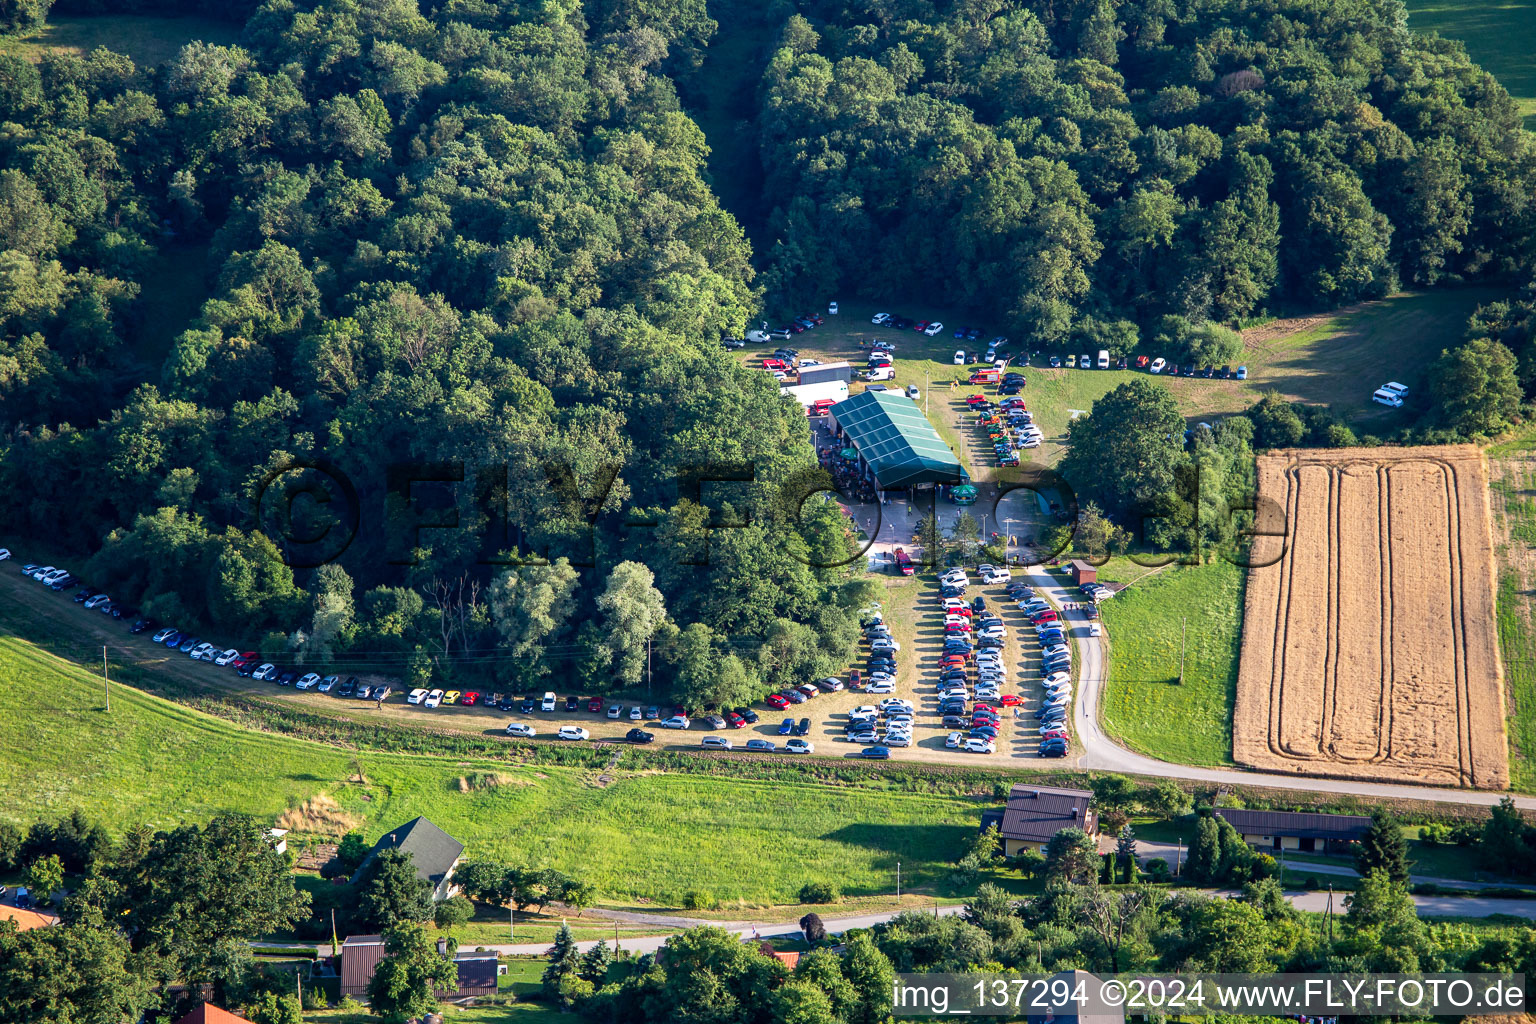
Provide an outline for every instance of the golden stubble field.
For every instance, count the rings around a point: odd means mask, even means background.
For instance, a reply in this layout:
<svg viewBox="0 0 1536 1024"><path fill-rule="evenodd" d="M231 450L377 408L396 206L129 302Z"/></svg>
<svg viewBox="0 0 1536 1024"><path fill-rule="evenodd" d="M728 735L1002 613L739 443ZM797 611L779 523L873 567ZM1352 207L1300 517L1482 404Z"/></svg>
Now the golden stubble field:
<svg viewBox="0 0 1536 1024"><path fill-rule="evenodd" d="M1258 459L1259 531L1249 577L1234 721L1234 756L1239 763L1269 771L1496 789L1509 784L1503 682L1495 625L1493 561L1486 465L1480 450L1471 446L1278 452Z"/></svg>

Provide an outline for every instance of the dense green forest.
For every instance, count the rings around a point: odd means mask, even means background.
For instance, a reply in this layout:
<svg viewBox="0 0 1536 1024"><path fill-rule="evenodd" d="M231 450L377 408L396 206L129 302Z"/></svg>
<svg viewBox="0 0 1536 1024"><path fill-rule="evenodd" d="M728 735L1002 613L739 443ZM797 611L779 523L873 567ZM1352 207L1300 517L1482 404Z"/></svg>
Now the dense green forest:
<svg viewBox="0 0 1536 1024"><path fill-rule="evenodd" d="M235 47L193 42L163 66L142 69L120 54L0 56L0 516L15 549L29 536L118 599L302 665L368 664L410 677L622 687L653 673L680 700L732 702L845 665L866 591L845 563L854 542L835 504L814 497L808 429L799 410L717 344L761 313L843 289L949 295L1039 345L1076 337L1122 352L1145 338L1220 360L1238 337L1226 325L1286 304L1335 305L1409 284L1530 278L1536 149L1504 91L1450 43L1409 33L1398 0L1041 0L708 8L702 0L524 4L492 0L270 0L223 9L245 24ZM758 251L719 200L695 106L711 89L709 46L751 33L749 145L762 164ZM1529 302L1486 310L1458 381L1496 380L1532 383ZM1181 486L1180 466L1162 458L1138 480L1080 483L1115 513ZM1461 432L1497 428L1519 407L1519 394L1463 401ZM186 12L184 1L59 0L54 13ZM192 323L167 323L168 296L191 294ZM1242 431L1223 436L1221 458L1241 461L1250 439ZM47 13L41 1L13 6L20 30ZM312 558L327 528L351 541Z"/></svg>
<svg viewBox="0 0 1536 1024"><path fill-rule="evenodd" d="M772 227L765 276L772 290L797 298L881 286L942 295L1006 318L1007 332L1041 348L1081 335L1125 351L1173 317L1231 322L1295 304L1326 306L1379 296L1397 287L1517 272L1530 266L1536 150L1505 90L1468 60L1460 44L1410 33L1398 0L1191 0L1076 0L840 3L805 0L784 26L761 83L758 114Z"/></svg>

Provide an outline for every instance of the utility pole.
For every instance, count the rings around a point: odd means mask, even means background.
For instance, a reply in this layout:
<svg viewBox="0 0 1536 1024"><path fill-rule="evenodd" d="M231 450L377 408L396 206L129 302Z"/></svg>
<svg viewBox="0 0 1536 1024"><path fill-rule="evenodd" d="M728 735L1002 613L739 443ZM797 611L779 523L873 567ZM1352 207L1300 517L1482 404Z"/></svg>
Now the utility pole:
<svg viewBox="0 0 1536 1024"><path fill-rule="evenodd" d="M1181 644L1179 676L1178 681L1181 686L1184 681L1185 659L1187 629L1187 617L1181 617Z"/></svg>
<svg viewBox="0 0 1536 1024"><path fill-rule="evenodd" d="M1182 851L1182 835L1177 838L1176 861L1174 871L1175 877L1179 877L1181 873Z"/></svg>
<svg viewBox="0 0 1536 1024"><path fill-rule="evenodd" d="M652 668L652 642L653 638L648 636L647 641L647 662L646 667L647 697L650 698L651 694Z"/></svg>
<svg viewBox="0 0 1536 1024"><path fill-rule="evenodd" d="M925 383L923 391L924 409L925 415L929 412L929 407L930 373L929 369L925 367Z"/></svg>
<svg viewBox="0 0 1536 1024"><path fill-rule="evenodd" d="M108 675L107 656L107 650L105 644L102 649L103 661L103 668L104 690L106 706L105 710L110 712L110 692Z"/></svg>
<svg viewBox="0 0 1536 1024"><path fill-rule="evenodd" d="M508 908L509 910L509 941L515 942L515 904L510 904Z"/></svg>
<svg viewBox="0 0 1536 1024"><path fill-rule="evenodd" d="M302 999L302 986L300 970L297 966L295 970L296 990L301 1011L303 1006Z"/></svg>
<svg viewBox="0 0 1536 1024"><path fill-rule="evenodd" d="M339 951L337 945L337 937L335 923L335 913L333 907L330 912L332 931L332 957L338 956Z"/></svg>
<svg viewBox="0 0 1536 1024"><path fill-rule="evenodd" d="M1333 886L1329 882L1328 893L1328 899L1326 916L1328 927L1328 936L1330 944L1333 942Z"/></svg>
<svg viewBox="0 0 1536 1024"><path fill-rule="evenodd" d="M619 951L619 923L616 918L614 923L615 937L615 957L616 959Z"/></svg>

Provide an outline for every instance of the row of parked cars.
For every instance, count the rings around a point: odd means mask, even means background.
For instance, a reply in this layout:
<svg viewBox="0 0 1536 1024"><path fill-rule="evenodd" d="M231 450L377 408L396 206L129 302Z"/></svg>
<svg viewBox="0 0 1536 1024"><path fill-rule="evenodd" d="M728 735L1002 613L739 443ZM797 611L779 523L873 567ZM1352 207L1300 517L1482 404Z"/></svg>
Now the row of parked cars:
<svg viewBox="0 0 1536 1024"><path fill-rule="evenodd" d="M943 614L944 646L939 658L938 707L942 725L952 730L946 738L945 747L981 754L994 754L1003 723L1002 708L1019 704L1018 696L1001 692L1007 681L1007 668L1002 654L1007 634L1003 620L988 605L983 595L966 599L971 580L963 568L954 567L939 575L941 609ZM1007 568L984 564L976 570L983 583L993 585L1009 582L1011 574Z"/></svg>
<svg viewBox="0 0 1536 1024"><path fill-rule="evenodd" d="M1019 451L1039 447L1044 438L1043 430L1034 423L1033 416L1022 398L1006 397L996 404L982 394L973 394L966 399L967 406L977 416L977 429L986 433L987 440L992 443L999 466L1019 466Z"/></svg>
<svg viewBox="0 0 1536 1024"><path fill-rule="evenodd" d="M1071 672L1071 651L1065 624L1056 608L1028 586L1020 584L1009 587L1009 596L1030 619L1034 627L1040 651L1041 701L1035 712L1040 736L1039 756L1048 757L1064 757L1071 742L1066 722L1070 714L1072 695Z"/></svg>

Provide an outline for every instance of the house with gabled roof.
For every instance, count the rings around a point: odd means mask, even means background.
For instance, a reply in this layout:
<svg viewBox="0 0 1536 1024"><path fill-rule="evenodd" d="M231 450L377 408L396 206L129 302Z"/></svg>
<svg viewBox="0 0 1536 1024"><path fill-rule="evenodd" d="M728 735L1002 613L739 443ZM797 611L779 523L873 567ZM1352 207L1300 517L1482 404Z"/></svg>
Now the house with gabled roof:
<svg viewBox="0 0 1536 1024"><path fill-rule="evenodd" d="M452 874L462 860L464 845L423 816L391 830L380 838L352 877L353 883L366 877L379 853L384 850L392 849L411 854L418 876L433 886L433 900L440 901L449 899L461 890L452 881Z"/></svg>

